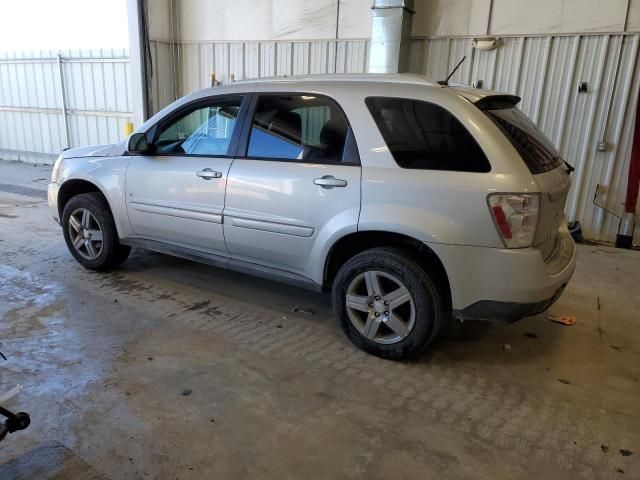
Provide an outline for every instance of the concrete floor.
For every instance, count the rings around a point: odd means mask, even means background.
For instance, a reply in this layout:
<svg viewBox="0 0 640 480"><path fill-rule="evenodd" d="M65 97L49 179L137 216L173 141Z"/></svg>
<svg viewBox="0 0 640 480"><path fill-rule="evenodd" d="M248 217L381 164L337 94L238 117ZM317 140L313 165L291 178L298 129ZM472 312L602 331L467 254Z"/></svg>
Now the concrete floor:
<svg viewBox="0 0 640 480"><path fill-rule="evenodd" d="M0 162L0 349L9 359L0 363L0 391L21 382L26 387L8 406L31 412L33 425L0 444L0 479L162 478L349 479L523 479L640 478L640 253L595 246L580 246L576 276L552 312L578 317L576 326L564 327L539 316L508 326L472 329L464 340L442 342L419 360L408 363L383 361L358 351L341 335L330 314L329 297L140 250L119 270L105 275L84 270L68 254L59 227L52 221L42 194L50 168ZM291 312L294 306L313 313Z"/></svg>

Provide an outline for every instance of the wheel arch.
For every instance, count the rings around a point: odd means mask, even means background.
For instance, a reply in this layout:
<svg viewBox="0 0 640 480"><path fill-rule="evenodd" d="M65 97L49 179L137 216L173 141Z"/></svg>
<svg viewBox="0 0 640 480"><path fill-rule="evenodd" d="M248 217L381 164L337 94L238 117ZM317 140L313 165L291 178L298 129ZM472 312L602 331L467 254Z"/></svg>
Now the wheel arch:
<svg viewBox="0 0 640 480"><path fill-rule="evenodd" d="M341 266L349 259L363 251L378 247L395 247L401 249L411 256L426 272L433 275L433 280L450 303L451 293L449 279L445 267L436 253L423 242L412 237L400 233L384 231L358 231L343 236L333 244L325 260L323 279L323 288L330 289Z"/></svg>
<svg viewBox="0 0 640 480"><path fill-rule="evenodd" d="M57 205L59 217L62 220L62 213L68 201L75 196L86 193L99 193L111 211L111 207L105 193L95 183L82 179L69 179L62 184L59 189L57 199Z"/></svg>

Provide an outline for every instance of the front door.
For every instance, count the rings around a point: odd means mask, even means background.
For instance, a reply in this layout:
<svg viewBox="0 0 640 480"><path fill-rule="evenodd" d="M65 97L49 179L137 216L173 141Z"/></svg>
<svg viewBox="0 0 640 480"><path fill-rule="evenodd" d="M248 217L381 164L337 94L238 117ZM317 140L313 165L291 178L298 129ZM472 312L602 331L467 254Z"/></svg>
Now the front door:
<svg viewBox="0 0 640 480"><path fill-rule="evenodd" d="M315 94L260 94L255 97L251 124L243 134L239 155L230 169L224 215L224 229L227 246L233 258L278 268L318 280L317 265L328 245L338 236L356 231L360 207L360 188L361 172L357 148L347 121L342 111L332 99Z"/></svg>
<svg viewBox="0 0 640 480"><path fill-rule="evenodd" d="M140 237L217 254L228 255L223 236L222 217L228 173L233 160L234 143L237 139L236 125L243 98L242 94L208 98L186 107L159 124L152 145L155 154L137 156L131 160L126 176L127 206L130 222L136 234Z"/></svg>

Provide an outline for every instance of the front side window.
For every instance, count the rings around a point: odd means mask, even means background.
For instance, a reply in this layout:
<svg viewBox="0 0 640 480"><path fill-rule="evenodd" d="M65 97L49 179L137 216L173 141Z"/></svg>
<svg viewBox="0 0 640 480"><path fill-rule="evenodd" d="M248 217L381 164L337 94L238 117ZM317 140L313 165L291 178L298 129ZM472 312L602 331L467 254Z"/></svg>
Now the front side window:
<svg viewBox="0 0 640 480"><path fill-rule="evenodd" d="M432 103L412 99L381 97L370 97L366 99L366 104L376 123L390 152L400 167L410 169L417 169L474 172L489 172L491 168L489 161L480 146L461 122L445 109Z"/></svg>
<svg viewBox="0 0 640 480"><path fill-rule="evenodd" d="M344 154L346 140L349 128L343 113L334 101L326 97L311 95L280 95L270 94L260 96L257 102L250 134L247 155L251 158L306 161L320 163L335 163L348 162Z"/></svg>
<svg viewBox="0 0 640 480"><path fill-rule="evenodd" d="M186 113L177 119L161 127L155 143L158 153L180 155L194 155L227 156L232 137L235 130L238 116L243 99L241 95L217 98Z"/></svg>

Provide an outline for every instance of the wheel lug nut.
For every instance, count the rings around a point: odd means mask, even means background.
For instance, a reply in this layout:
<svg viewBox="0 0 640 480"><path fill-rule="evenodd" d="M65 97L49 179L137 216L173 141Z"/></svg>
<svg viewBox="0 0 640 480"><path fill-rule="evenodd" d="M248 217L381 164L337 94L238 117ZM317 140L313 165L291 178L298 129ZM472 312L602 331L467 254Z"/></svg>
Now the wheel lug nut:
<svg viewBox="0 0 640 480"><path fill-rule="evenodd" d="M380 296L375 296L375 300L378 301L380 300Z"/></svg>
<svg viewBox="0 0 640 480"><path fill-rule="evenodd" d="M380 315L380 313L376 312L375 315L375 317L379 317Z"/></svg>
<svg viewBox="0 0 640 480"><path fill-rule="evenodd" d="M385 311L384 314L385 317L388 317L389 316L389 312L387 311Z"/></svg>
<svg viewBox="0 0 640 480"><path fill-rule="evenodd" d="M389 304L389 302L385 300L384 303L385 306L388 306Z"/></svg>
<svg viewBox="0 0 640 480"><path fill-rule="evenodd" d="M373 307L374 306L373 302L370 302L369 305L369 307Z"/></svg>

